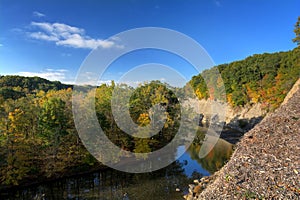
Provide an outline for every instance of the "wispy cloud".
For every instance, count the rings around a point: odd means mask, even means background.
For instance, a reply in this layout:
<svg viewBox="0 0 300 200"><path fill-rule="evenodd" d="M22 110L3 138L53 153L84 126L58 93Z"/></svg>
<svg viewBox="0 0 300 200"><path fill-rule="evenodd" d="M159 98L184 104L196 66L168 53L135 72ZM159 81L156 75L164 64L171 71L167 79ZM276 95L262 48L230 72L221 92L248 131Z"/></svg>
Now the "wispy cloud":
<svg viewBox="0 0 300 200"><path fill-rule="evenodd" d="M87 72L84 75L84 80L78 81L75 84L75 77L73 77L69 74L70 72L69 70L63 69L53 69L49 68L39 72L32 72L26 71L15 73L15 75L18 75L28 77L35 77L35 76L43 78L52 81L59 81L66 84L87 85L97 86L102 84L106 84L110 85L111 84L111 80L99 80L95 81L95 77L97 77L95 74Z"/></svg>
<svg viewBox="0 0 300 200"><path fill-rule="evenodd" d="M64 57L69 57L73 55L70 53L61 53L61 56Z"/></svg>
<svg viewBox="0 0 300 200"><path fill-rule="evenodd" d="M98 74L97 76L94 72L85 72L81 74L76 78L76 82L75 83L75 79L73 84L78 85L83 85L98 86L103 84L110 85L112 81L112 79L105 79L99 80Z"/></svg>
<svg viewBox="0 0 300 200"><path fill-rule="evenodd" d="M36 11L34 11L33 14L34 17L40 17L38 18L45 17L46 15L40 12Z"/></svg>
<svg viewBox="0 0 300 200"><path fill-rule="evenodd" d="M59 40L56 36L50 35L48 35L42 32L34 32L29 34L31 38L37 39L39 40L54 41L59 41Z"/></svg>
<svg viewBox="0 0 300 200"><path fill-rule="evenodd" d="M43 78L47 79L48 80L55 81L68 82L66 74L68 73L68 70L62 69L46 69L46 70L38 72L18 72L17 75L31 77L37 76Z"/></svg>
<svg viewBox="0 0 300 200"><path fill-rule="evenodd" d="M221 7L222 5L220 1L216 0L214 0L214 4L218 7Z"/></svg>
<svg viewBox="0 0 300 200"><path fill-rule="evenodd" d="M117 81L117 84L125 84L134 88L136 88L144 83L145 83L147 82L137 81Z"/></svg>
<svg viewBox="0 0 300 200"><path fill-rule="evenodd" d="M4 44L0 44L0 47L4 46L2 45Z"/></svg>
<svg viewBox="0 0 300 200"><path fill-rule="evenodd" d="M32 32L28 32L28 36L34 39L55 42L56 45L61 46L65 46L69 47L78 48L93 49L99 47L106 48L110 48L114 47L118 48L122 48L122 46L117 44L117 40L113 39L108 40L96 39L92 38L85 34L85 30L81 28L76 27L65 24L59 23L37 22L31 22L30 27L36 31Z"/></svg>

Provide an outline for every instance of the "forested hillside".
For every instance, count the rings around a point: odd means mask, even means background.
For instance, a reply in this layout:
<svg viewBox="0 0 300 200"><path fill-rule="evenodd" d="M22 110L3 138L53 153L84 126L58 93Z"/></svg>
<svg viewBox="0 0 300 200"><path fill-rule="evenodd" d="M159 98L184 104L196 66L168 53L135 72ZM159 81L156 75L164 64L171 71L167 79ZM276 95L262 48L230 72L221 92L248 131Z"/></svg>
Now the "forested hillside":
<svg viewBox="0 0 300 200"><path fill-rule="evenodd" d="M266 109L273 109L278 107L288 92L300 75L300 49L299 47L287 52L257 54L240 61L233 62L228 64L223 64L216 66L221 74L225 87L227 100L230 105L234 107L238 106L242 106L259 102L263 104ZM209 69L196 76L189 82L194 89L197 96L201 99L214 99L218 94L213 89L211 86L209 92L206 84L213 85L220 82L220 80L215 80L213 74L216 70ZM205 82L203 77L210 77L208 83Z"/></svg>
<svg viewBox="0 0 300 200"><path fill-rule="evenodd" d="M4 98L5 99L17 99L21 97L25 97L27 94L36 92L42 90L46 92L50 90L57 90L66 89L72 87L71 85L62 84L61 82L57 81L51 81L38 77L25 77L14 75L12 76L0 76L0 96Z"/></svg>

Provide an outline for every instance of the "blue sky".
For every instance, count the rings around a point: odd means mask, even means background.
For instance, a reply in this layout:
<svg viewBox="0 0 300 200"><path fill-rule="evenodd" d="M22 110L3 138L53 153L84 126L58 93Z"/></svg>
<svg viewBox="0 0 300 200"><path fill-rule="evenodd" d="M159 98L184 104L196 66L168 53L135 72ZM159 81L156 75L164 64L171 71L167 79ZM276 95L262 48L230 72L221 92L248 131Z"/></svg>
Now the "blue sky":
<svg viewBox="0 0 300 200"><path fill-rule="evenodd" d="M172 29L183 33L194 39L204 47L216 64L220 64L242 59L253 54L268 52L273 52L291 50L297 46L292 42L294 25L299 14L300 1L296 0L285 1L269 0L238 0L234 1L216 0L193 0L139 1L135 0L127 1L105 1L87 0L83 1L75 0L70 1L10 0L0 0L0 74L16 74L28 76L36 75L52 80L59 80L66 83L72 83L83 61L94 47L105 48L112 48L116 46L115 41L104 40L120 32L139 27L162 27ZM188 79L197 74L187 62L165 52L146 50L146 51L133 53L117 61L105 75L104 80L117 79L131 67L145 63L154 62L170 65L182 73Z"/></svg>

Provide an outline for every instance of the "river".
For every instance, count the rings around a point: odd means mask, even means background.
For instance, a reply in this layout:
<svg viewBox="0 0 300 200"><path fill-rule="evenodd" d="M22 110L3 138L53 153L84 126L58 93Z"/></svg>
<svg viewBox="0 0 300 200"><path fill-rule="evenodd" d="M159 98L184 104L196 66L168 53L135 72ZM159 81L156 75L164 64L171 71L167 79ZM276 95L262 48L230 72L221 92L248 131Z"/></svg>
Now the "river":
<svg viewBox="0 0 300 200"><path fill-rule="evenodd" d="M176 161L167 167L151 173L137 174L126 173L111 169L104 170L83 175L70 177L48 182L38 184L27 187L9 190L0 192L0 199L4 199L43 200L80 199L92 200L90 199L117 200L150 200L183 199L182 196L187 193L188 185L195 179L210 175L221 168L231 155L233 146L224 140L220 139L212 150L204 159L199 159L198 154L201 146L197 144L192 144L186 152ZM177 152L184 151L185 147L180 145ZM176 192L176 188L180 190Z"/></svg>

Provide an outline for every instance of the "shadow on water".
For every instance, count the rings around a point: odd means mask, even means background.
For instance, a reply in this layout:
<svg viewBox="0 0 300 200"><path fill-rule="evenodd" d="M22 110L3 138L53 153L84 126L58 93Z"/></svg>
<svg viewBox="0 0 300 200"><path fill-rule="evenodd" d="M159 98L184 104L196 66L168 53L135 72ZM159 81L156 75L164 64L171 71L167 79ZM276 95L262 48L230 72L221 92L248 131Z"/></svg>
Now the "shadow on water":
<svg viewBox="0 0 300 200"><path fill-rule="evenodd" d="M232 145L224 140L220 139L214 148L205 158L201 159L197 156L201 146L193 143L190 147L178 160L167 167L151 173L135 174L126 173L110 169L73 177L65 178L58 180L39 184L24 188L13 189L0 192L0 199L21 199L28 200L34 199L39 200L84 199L123 200L149 200L182 199L182 195L187 192L187 185L194 179L209 175L220 169L229 158L232 152ZM177 151L185 150L183 146L180 146ZM180 192L176 192L176 188L180 189Z"/></svg>

